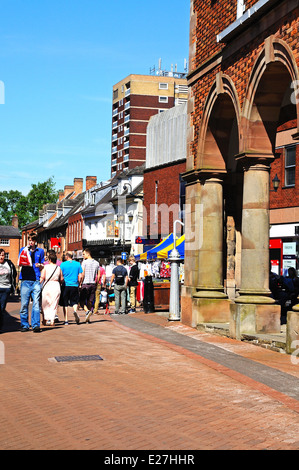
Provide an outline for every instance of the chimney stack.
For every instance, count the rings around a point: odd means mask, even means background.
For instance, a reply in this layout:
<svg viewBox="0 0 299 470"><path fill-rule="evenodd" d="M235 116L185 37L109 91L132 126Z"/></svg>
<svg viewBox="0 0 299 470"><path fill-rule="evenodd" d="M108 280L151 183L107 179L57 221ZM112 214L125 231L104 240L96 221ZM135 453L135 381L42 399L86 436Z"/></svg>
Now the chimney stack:
<svg viewBox="0 0 299 470"><path fill-rule="evenodd" d="M83 192L83 178L74 178L74 190L75 194L74 197L75 197Z"/></svg>
<svg viewBox="0 0 299 470"><path fill-rule="evenodd" d="M95 176L87 176L86 179L86 191L87 191L93 187L97 184L97 177Z"/></svg>
<svg viewBox="0 0 299 470"><path fill-rule="evenodd" d="M64 187L64 197L66 197L74 191L74 186L72 185L67 185L65 186Z"/></svg>
<svg viewBox="0 0 299 470"><path fill-rule="evenodd" d="M12 218L12 225L14 228L18 228L18 217L16 213Z"/></svg>

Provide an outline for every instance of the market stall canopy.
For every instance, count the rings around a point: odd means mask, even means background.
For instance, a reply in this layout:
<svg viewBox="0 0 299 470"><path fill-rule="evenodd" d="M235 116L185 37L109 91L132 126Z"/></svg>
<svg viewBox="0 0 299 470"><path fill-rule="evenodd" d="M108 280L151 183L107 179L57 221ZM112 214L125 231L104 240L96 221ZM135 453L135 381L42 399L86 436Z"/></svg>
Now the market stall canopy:
<svg viewBox="0 0 299 470"><path fill-rule="evenodd" d="M140 255L136 255L135 258L138 261L156 259L165 259L169 258L171 252L174 247L174 239L173 234L170 234L156 246L144 253ZM176 243L176 247L182 259L184 258L185 238L185 234L178 239L177 239Z"/></svg>

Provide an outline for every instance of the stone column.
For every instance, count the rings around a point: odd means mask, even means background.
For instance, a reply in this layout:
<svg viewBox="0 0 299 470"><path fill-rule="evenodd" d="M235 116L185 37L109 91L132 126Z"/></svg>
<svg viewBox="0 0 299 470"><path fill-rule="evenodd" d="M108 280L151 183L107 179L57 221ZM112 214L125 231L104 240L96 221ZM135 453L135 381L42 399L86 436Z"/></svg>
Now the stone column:
<svg viewBox="0 0 299 470"><path fill-rule="evenodd" d="M270 297L269 282L269 173L270 169L269 165L263 164L253 164L246 167L244 173L243 199L242 218L242 243L241 266L241 283L240 294L243 302L246 301L264 303L275 303Z"/></svg>
<svg viewBox="0 0 299 470"><path fill-rule="evenodd" d="M181 319L183 323L196 328L197 322L196 314L194 314L192 304L193 300L193 296L196 291L196 286L198 285L199 259L199 248L201 245L202 234L201 219L201 193L202 187L199 178L198 171L190 171L183 175L186 182L185 226L185 247L184 270L184 283L181 287Z"/></svg>
<svg viewBox="0 0 299 470"><path fill-rule="evenodd" d="M218 295L223 296L224 292L223 281L223 194L222 179L218 178L208 178L203 182L201 198L202 210L202 214L203 238L199 253L199 264L198 283L197 290L207 293L202 295L208 295L213 292Z"/></svg>
<svg viewBox="0 0 299 470"><path fill-rule="evenodd" d="M202 243L199 250L199 266L197 292L194 295L194 307L197 312L197 322L226 322L229 318L229 303L227 296L224 292L223 279L223 180L221 174L206 174L202 173L202 179L201 199L202 209L202 218L201 222L203 229Z"/></svg>
<svg viewBox="0 0 299 470"><path fill-rule="evenodd" d="M244 172L243 195L242 224L241 282L240 295L231 307L231 333L238 338L244 333L252 334L259 333L276 333L280 331L280 308L270 296L269 283L269 186L269 156L251 156L245 155L240 159L243 163Z"/></svg>

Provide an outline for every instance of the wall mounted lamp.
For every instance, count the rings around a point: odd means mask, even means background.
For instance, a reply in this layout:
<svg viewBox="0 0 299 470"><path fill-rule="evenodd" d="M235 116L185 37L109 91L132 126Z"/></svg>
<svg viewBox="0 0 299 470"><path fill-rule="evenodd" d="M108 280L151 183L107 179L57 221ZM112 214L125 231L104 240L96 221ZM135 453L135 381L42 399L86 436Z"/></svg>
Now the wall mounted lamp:
<svg viewBox="0 0 299 470"><path fill-rule="evenodd" d="M277 172L276 174L272 181L273 187L273 189L269 191L272 192L277 192L278 186L279 188L280 181L277 175Z"/></svg>

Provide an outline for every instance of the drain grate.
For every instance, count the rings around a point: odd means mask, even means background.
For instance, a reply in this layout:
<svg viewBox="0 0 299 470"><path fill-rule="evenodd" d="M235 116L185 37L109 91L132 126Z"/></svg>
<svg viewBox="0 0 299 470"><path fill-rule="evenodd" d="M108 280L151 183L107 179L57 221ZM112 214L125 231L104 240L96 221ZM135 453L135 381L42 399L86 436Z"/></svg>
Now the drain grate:
<svg viewBox="0 0 299 470"><path fill-rule="evenodd" d="M102 361L103 359L98 355L87 355L83 356L59 356L55 357L55 360L58 362L70 362L89 361Z"/></svg>

